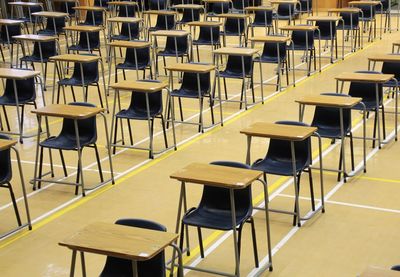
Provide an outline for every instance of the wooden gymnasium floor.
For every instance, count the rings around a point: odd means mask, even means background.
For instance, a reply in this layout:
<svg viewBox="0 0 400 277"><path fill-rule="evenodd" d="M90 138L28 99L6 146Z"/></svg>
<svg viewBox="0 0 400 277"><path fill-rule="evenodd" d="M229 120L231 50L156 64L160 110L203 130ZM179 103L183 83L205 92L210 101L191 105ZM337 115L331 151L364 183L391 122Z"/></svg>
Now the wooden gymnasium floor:
<svg viewBox="0 0 400 277"><path fill-rule="evenodd" d="M67 276L69 271L71 251L57 245L60 240L91 222L113 222L120 218L144 218L163 223L170 231L174 230L179 189L179 183L169 178L171 173L192 162L208 162L219 160L245 161L246 138L238 131L256 121L298 120L298 107L294 100L302 96L336 91L334 77L340 73L367 69L367 56L378 53L391 53L391 43L400 38L399 32L394 31L371 43L366 43L363 49L351 54L347 54L345 60L330 64L327 58L322 59L323 71L306 78L304 72L296 71L297 84L278 93L274 92L274 86L265 86L265 105L258 104L246 111L238 109L238 103L223 103L224 127L218 126L202 134L197 133L197 127L189 125L176 126L178 150L168 152L149 161L147 152L119 149L113 157L116 180L116 185L108 184L87 194L84 198L74 195L74 188L68 186L47 184L34 192L28 182L33 175L35 139L25 139L24 143L17 146L21 153L33 224L33 231L24 230L0 241L0 271L2 276ZM349 179L347 183L337 182L335 174L325 172L326 214L319 214L300 228L292 227L292 216L271 213L271 224L274 272L262 276L355 276L369 265L388 267L400 263L398 251L400 244L400 174L397 163L400 155L400 144L392 141L380 150L373 149L368 142L367 173ZM185 263L211 266L220 270L232 271L234 262L231 237L216 231L204 231L203 236L207 257L200 262L197 236L192 228L191 233L192 256L185 258ZM293 208L293 195L291 178L269 176L271 206L277 208ZM250 228L246 226L243 233L241 272L243 276L254 274L250 234ZM0 195L1 233L15 227L16 222L7 191ZM86 181L90 187L98 181L98 174L93 153L90 149L83 152ZM339 144L331 145L329 140L323 140L325 166L337 167L339 155ZM260 260L266 256L264 218L260 212L255 214ZM87 255L88 276L97 276L104 265L104 256ZM143 122L133 122L134 140L145 146L148 141L147 125ZM198 101L183 100L185 117L197 121ZM99 125L99 142L103 168L108 176L108 165L103 127ZM304 215L310 210L307 178L302 178L301 207ZM202 188L197 185L187 185L187 192L190 208L198 203ZM257 139L253 142L252 159L263 157L267 148L267 140ZM68 153L66 158L70 180L75 178L76 153ZM28 108L24 128L33 133L37 127L36 120ZM239 82L228 80L229 97L238 98ZM16 167L14 184L21 213L23 209ZM254 205L259 205L262 201L261 187L253 186ZM263 65L264 79L273 78L275 66ZM355 142L356 164L360 164L362 150L360 141ZM361 134L359 113L353 112L353 119L357 134ZM208 47L201 49L202 62L211 60L211 54ZM59 129L61 121L52 118L50 123L54 135ZM393 131L394 117L389 115L386 120L388 133ZM156 148L160 149L163 145L161 133L157 133L155 141ZM62 175L59 158L56 154L54 161L58 176ZM314 108L306 108L305 122L310 122ZM367 122L367 133L372 133L373 116ZM89 101L98 104L95 91L91 91ZM129 93L122 93L124 106L129 102ZM51 85L44 94L50 104ZM203 274L188 271L187 276L203 276ZM296 53L296 65L300 64L301 53ZM204 113L206 123L210 120L208 109ZM318 189L318 173L314 171L315 184ZM228 44L236 44L236 38L228 38ZM112 103L114 94L112 90L108 99ZM53 82L51 65L49 83ZM108 113L107 117L109 126L112 118ZM157 122L156 132L162 130ZM259 80L257 68L254 77ZM14 110L9 109L9 114L15 114ZM171 132L167 132L171 143ZM261 91L257 86L256 95ZM393 106L393 100L387 105ZM62 38L61 45L66 45Z"/></svg>

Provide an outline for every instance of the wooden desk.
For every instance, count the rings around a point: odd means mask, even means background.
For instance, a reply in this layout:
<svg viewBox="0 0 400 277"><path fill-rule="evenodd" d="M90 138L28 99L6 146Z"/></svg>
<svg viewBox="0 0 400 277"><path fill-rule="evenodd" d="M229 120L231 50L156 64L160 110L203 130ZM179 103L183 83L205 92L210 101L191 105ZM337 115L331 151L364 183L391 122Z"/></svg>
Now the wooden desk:
<svg viewBox="0 0 400 277"><path fill-rule="evenodd" d="M248 6L250 7L245 7L245 9L244 10L248 12L265 11L271 11L275 9L271 6Z"/></svg>
<svg viewBox="0 0 400 277"><path fill-rule="evenodd" d="M141 18L131 17L112 17L107 20L108 22L123 23L135 23L142 22L142 20Z"/></svg>
<svg viewBox="0 0 400 277"><path fill-rule="evenodd" d="M156 36L173 37L181 37L188 36L190 33L186 31L182 30L158 30L151 33L152 36Z"/></svg>
<svg viewBox="0 0 400 277"><path fill-rule="evenodd" d="M114 89L115 92L114 97L112 119L111 130L111 134L114 134L114 143L111 144L115 152L115 147L121 147L133 149L146 150L149 152L149 158L153 159L155 154L156 155L160 154L173 148L176 150L176 142L175 127L176 126L172 125L173 138L173 146L168 147L166 142L166 149L155 152L153 142L153 125L151 114L151 109L150 105L149 94L160 92L168 87L168 83L164 81L147 80L143 80L129 81L125 80L110 85L110 87ZM149 140L149 148L138 147L133 145L133 141L131 139L131 145L121 144L117 144L117 131L113 132L117 128L117 108L116 104L121 103L120 96L120 90L128 91L132 93L140 92L145 94L146 110L148 127L150 139ZM165 141L166 141L166 133L163 125L163 129ZM121 107L119 104L119 108L121 111ZM162 120L162 125L164 123Z"/></svg>
<svg viewBox="0 0 400 277"><path fill-rule="evenodd" d="M32 228L29 208L24 178L21 163L19 152L15 147L18 141L14 140L4 139L0 139L0 151L3 151L8 149L13 150L16 156L17 162L20 178L20 182L22 190L23 197L25 210L27 219L27 222L22 224L20 219L18 219L19 226L3 234L0 234L0 238L3 238L12 234L28 226L28 230L32 230Z"/></svg>
<svg viewBox="0 0 400 277"><path fill-rule="evenodd" d="M362 102L362 98L356 97L347 97L327 95L308 95L294 101L299 103L299 121L302 122L303 121L305 106L307 105L311 106L333 108L339 110L339 121L341 133L340 137L341 141L341 150L343 154L341 155L342 169L337 170L335 169L323 169L325 170L343 173L345 183L347 177L353 177L359 170L363 169L364 173L366 172L366 120L365 115L366 113L365 106ZM347 173L346 168L346 164L345 143L346 133L343 118L344 120L343 110L352 108L357 105L362 105L364 109L363 110L363 135L361 139L363 140L363 167L358 170L354 170L350 173ZM350 125L350 131L352 128Z"/></svg>
<svg viewBox="0 0 400 277"><path fill-rule="evenodd" d="M106 10L106 8L97 6L77 6L72 8L79 11L100 11L105 12Z"/></svg>
<svg viewBox="0 0 400 277"><path fill-rule="evenodd" d="M360 11L360 9L358 8L331 8L327 10L328 14L333 13L359 13Z"/></svg>
<svg viewBox="0 0 400 277"><path fill-rule="evenodd" d="M281 30L286 31L314 31L318 30L318 28L317 26L309 25L287 25L289 26L284 26L280 27Z"/></svg>
<svg viewBox="0 0 400 277"><path fill-rule="evenodd" d="M239 34L243 33L244 41L245 42L246 40L246 36L248 23L247 20L250 16L249 14L237 13L225 13L221 14L217 14L213 16L219 18L224 18L225 20L223 31L222 30L223 36L223 45L225 46L227 45L226 40L226 33L225 29L226 25L226 21L229 19L236 19L237 21L237 33ZM243 43L242 42L242 37L240 34L238 37L239 41L238 45L239 47L243 47L245 43ZM243 22L243 29L240 28L241 24L240 21L242 20Z"/></svg>
<svg viewBox="0 0 400 277"><path fill-rule="evenodd" d="M247 149L246 162L249 166L251 163L251 159L250 155L251 151L251 145L252 137L269 138L269 139L284 140L290 142L292 163L292 174L294 183L295 197L295 204L296 208L295 212L283 211L281 210L269 209L273 212L295 215L297 219L297 226L301 227L301 220L307 220L314 216L321 210L324 214L324 198L322 154L322 146L321 137L316 133L317 129L316 127L290 125L262 122L257 122L241 130L240 133L246 135L247 139ZM318 137L319 151L320 176L321 196L321 206L311 213L311 215L307 217L301 217L299 202L299 193L297 183L297 179L296 160L294 155L295 151L295 142L303 141L311 137L312 135L316 135Z"/></svg>
<svg viewBox="0 0 400 277"><path fill-rule="evenodd" d="M212 71L215 70L215 65L210 64L192 63L177 63L172 65L169 65L165 68L168 70L182 72L198 73L201 74L207 73Z"/></svg>
<svg viewBox="0 0 400 277"><path fill-rule="evenodd" d="M64 30L68 31L85 32L98 32L104 30L104 27L99 26L81 25L75 25L73 26L67 26L63 28Z"/></svg>
<svg viewBox="0 0 400 277"><path fill-rule="evenodd" d="M259 52L259 49L250 48L240 47L224 47L214 50L214 55L223 55L242 56L252 56Z"/></svg>
<svg viewBox="0 0 400 277"><path fill-rule="evenodd" d="M375 84L376 104L376 110L379 111L379 85L382 85L387 82L393 80L397 83L397 80L395 79L393 74L374 74L351 72L344 72L335 77L336 81L336 91L343 94L343 88L344 82L370 83ZM381 149L381 144L385 144L389 142L389 138L383 141L381 140L380 121L380 116L378 111L376 114L377 119L378 133L378 144ZM394 126L395 134L394 138L397 142L398 111L397 93L395 93L395 128ZM339 82L343 83L339 91ZM376 140L376 138L367 138L372 140ZM396 85L396 92L398 88Z"/></svg>
<svg viewBox="0 0 400 277"><path fill-rule="evenodd" d="M17 25L22 24L25 22L21 20L9 19L0 19L0 25Z"/></svg>
<svg viewBox="0 0 400 277"><path fill-rule="evenodd" d="M379 62L400 63L400 55L394 54L376 54L372 56L369 56L368 59L368 70L375 70L376 63ZM371 62L372 64L372 69L371 66Z"/></svg>
<svg viewBox="0 0 400 277"><path fill-rule="evenodd" d="M383 6L381 2L382 1L373 1L367 0L365 1L351 1L348 3L350 7L356 7L369 6L370 8L370 12L371 16L373 14L372 9L379 5L380 7L380 14L383 14ZM380 39L382 39L382 19L380 22ZM374 38L376 38L376 25L374 25ZM390 20L389 21L390 23Z"/></svg>
<svg viewBox="0 0 400 277"><path fill-rule="evenodd" d="M181 182L181 187L178 208L178 212L175 232L178 232L181 224L182 210L186 214L186 183L192 183L215 187L224 188L230 191L231 208L235 206L234 197L234 189L242 189L247 187L257 180L263 184L264 190L264 198L265 208L267 244L269 257L269 263L263 267L263 270L269 269L272 270L272 259L269 223L268 201L268 190L266 184L260 177L264 174L260 171L216 165L199 163L192 163L170 175L171 178ZM207 272L220 275L233 276L239 276L239 253L237 242L236 217L236 213L235 209L231 209L232 219L232 228L235 253L235 274L233 275L227 273L223 273L207 269ZM189 269L202 271L202 269L192 267ZM173 261L175 257L173 252Z"/></svg>
<svg viewBox="0 0 400 277"><path fill-rule="evenodd" d="M33 184L33 189L35 190L38 184L39 189L41 182L45 182L77 186L82 186L82 196L85 196L85 191L86 191L84 179L82 161L82 149L80 142L81 139L79 134L78 121L81 120L90 118L100 114L103 119L106 137L106 145L108 152L108 156L110 167L111 178L100 183L91 188L89 188L90 190L105 184L111 181L114 185L114 177L111 156L111 152L108 133L107 122L106 118L104 114L105 108L70 105L60 104L52 104L30 111L38 117L38 125L41 126L42 117L54 117L73 120L75 130L76 148L78 155L78 171L81 177L75 182L69 182L60 180L46 179L42 178L50 173L41 174L40 169L38 172L39 146L40 142L41 128L38 128L36 144L36 152ZM49 126L46 119L46 128L47 138L50 138L50 133ZM53 167L51 169L52 176L54 176Z"/></svg>
<svg viewBox="0 0 400 277"><path fill-rule="evenodd" d="M270 43L285 43L291 40L291 38L287 36L253 36L255 37L250 37L247 39L253 42Z"/></svg>
<svg viewBox="0 0 400 277"><path fill-rule="evenodd" d="M369 266L364 272L359 275L359 277L398 277L400 276L400 272L392 270Z"/></svg>
<svg viewBox="0 0 400 277"><path fill-rule="evenodd" d="M195 21L193 22L189 22L188 25L190 26L207 27L222 26L223 24L222 22L216 21Z"/></svg>
<svg viewBox="0 0 400 277"><path fill-rule="evenodd" d="M139 7L138 2L140 1L112 1L107 3L110 8L110 16L114 15L112 14L117 14L117 7L120 7L120 12L123 7L125 10L125 16L127 17L136 16L136 12L140 12L139 11ZM134 13L130 12L131 11L127 8L131 8L134 7L133 12ZM136 7L136 11L135 10Z"/></svg>
<svg viewBox="0 0 400 277"><path fill-rule="evenodd" d="M178 238L177 234L147 229L101 222L90 224L73 235L59 242L59 245L67 247L73 251L73 255L70 276L74 276L74 272L76 256L77 251L81 252L82 257L84 252L110 256L117 258L131 260L133 268L133 276L137 277L137 261L145 261L151 259L161 252L168 246L173 244ZM82 258L82 268L85 268L84 262L84 258ZM86 271L82 274L86 277Z"/></svg>
<svg viewBox="0 0 400 277"><path fill-rule="evenodd" d="M39 11L41 12L36 12L32 13L32 15L41 17L52 18L60 18L65 17L63 18L69 17L69 14L67 13L61 12L43 11Z"/></svg>
<svg viewBox="0 0 400 277"><path fill-rule="evenodd" d="M40 71L24 70L20 69L4 68L0 68L0 78L3 78L17 80L24 80L35 77L40 75Z"/></svg>
<svg viewBox="0 0 400 277"><path fill-rule="evenodd" d="M186 9L204 9L204 6L203 5L191 4L176 4L178 5L173 5L172 8L175 9L183 9L181 10Z"/></svg>
<svg viewBox="0 0 400 277"><path fill-rule="evenodd" d="M149 15L175 15L179 14L175 11L165 10L146 10L148 11L144 11L143 13Z"/></svg>
<svg viewBox="0 0 400 277"><path fill-rule="evenodd" d="M90 55L70 54L63 54L61 55L50 57L51 62L52 61L58 61L71 62L84 63L88 63L96 61L97 61L101 58L98 56Z"/></svg>

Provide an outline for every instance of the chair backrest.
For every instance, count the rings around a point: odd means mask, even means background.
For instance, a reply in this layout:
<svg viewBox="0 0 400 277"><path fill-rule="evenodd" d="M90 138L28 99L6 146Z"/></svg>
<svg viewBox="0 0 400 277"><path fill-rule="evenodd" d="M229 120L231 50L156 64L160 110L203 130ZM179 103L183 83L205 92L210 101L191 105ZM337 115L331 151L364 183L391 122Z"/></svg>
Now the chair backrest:
<svg viewBox="0 0 400 277"><path fill-rule="evenodd" d="M96 116L92 117L78 120L78 129L80 140L86 142L95 143L97 139L97 135ZM62 129L59 136L63 136L71 138L73 141L76 137L74 121L73 119L64 119L63 122ZM84 102L72 102L67 105L92 107L97 107L93 104Z"/></svg>
<svg viewBox="0 0 400 277"><path fill-rule="evenodd" d="M302 46L312 48L314 45L314 31L304 31L296 30L292 32L292 40L295 46Z"/></svg>
<svg viewBox="0 0 400 277"><path fill-rule="evenodd" d="M157 18L155 28L163 30L168 30L175 29L175 23L176 25L175 19L175 15L157 15Z"/></svg>
<svg viewBox="0 0 400 277"><path fill-rule="evenodd" d="M17 90L18 100L20 103L25 102L31 102L35 100L36 98L35 78L34 77L23 80L15 80ZM4 94L7 98L12 99L15 101L15 97L14 84L12 79L7 79Z"/></svg>
<svg viewBox="0 0 400 277"><path fill-rule="evenodd" d="M312 5L313 1L311 0L300 0L300 4L301 10L302 12L306 12L311 11L313 6Z"/></svg>
<svg viewBox="0 0 400 277"><path fill-rule="evenodd" d="M291 3L282 3L278 5L277 12L276 12L278 16L294 16L295 10L295 4Z"/></svg>
<svg viewBox="0 0 400 277"><path fill-rule="evenodd" d="M272 24L273 18L273 11L271 10L266 10L264 11L255 11L255 14L253 23L263 24L267 24L268 25Z"/></svg>
<svg viewBox="0 0 400 277"><path fill-rule="evenodd" d="M326 107L316 106L313 119L311 125L312 126L328 126L335 127L340 129L340 111L338 108ZM350 131L351 123L351 109L343 109L343 126L346 133ZM351 97L345 94L331 93L322 93L321 95L341 97Z"/></svg>
<svg viewBox="0 0 400 277"><path fill-rule="evenodd" d="M95 25L95 26L99 25L103 25L103 12L101 11L87 11L85 20L84 24L87 25ZM107 7L107 4L106 5Z"/></svg>
<svg viewBox="0 0 400 277"><path fill-rule="evenodd" d="M152 10L163 10L167 8L167 1L165 0L149 0L149 9Z"/></svg>
<svg viewBox="0 0 400 277"><path fill-rule="evenodd" d="M167 37L165 46L165 50L171 51L175 53L176 49L179 51L177 52L188 52L189 48L188 40L188 36L182 36L182 37ZM175 43L175 38L176 38L176 46ZM177 45L177 48L175 48L176 47Z"/></svg>
<svg viewBox="0 0 400 277"><path fill-rule="evenodd" d="M321 36L321 38L335 38L336 36L336 25L334 22L330 21L316 21L315 25L318 26L319 32ZM318 31L315 31L315 34L318 35Z"/></svg>
<svg viewBox="0 0 400 277"><path fill-rule="evenodd" d="M342 17L344 24L344 25L349 27L353 26L353 28L355 28L359 26L359 21L360 15L357 13L355 13L341 12L340 15Z"/></svg>
<svg viewBox="0 0 400 277"><path fill-rule="evenodd" d="M140 38L139 37L139 23L122 23L121 32L120 34L124 36L129 37L129 30L130 32L131 38L136 39Z"/></svg>
<svg viewBox="0 0 400 277"><path fill-rule="evenodd" d="M150 55L151 51L150 50L151 46L147 46L149 47L141 48L137 48L136 51L137 62L138 66L141 65L150 65L151 61ZM125 61L123 62L127 63L131 63L134 67L136 63L135 60L135 49L131 48L127 48L126 50Z"/></svg>
<svg viewBox="0 0 400 277"><path fill-rule="evenodd" d="M395 75L394 78L399 81L400 79L400 67L399 63L395 62L383 62L382 69L382 73L387 74L393 74Z"/></svg>
<svg viewBox="0 0 400 277"><path fill-rule="evenodd" d="M250 0L234 0L232 1L233 3L233 8L237 9L238 10L244 10L244 8L250 6ZM251 2L252 4L252 1Z"/></svg>
<svg viewBox="0 0 400 277"><path fill-rule="evenodd" d="M94 6L101 7L106 7L109 5L106 3L110 2L107 0L95 0L94 2Z"/></svg>
<svg viewBox="0 0 400 277"><path fill-rule="evenodd" d="M10 149L8 149L0 151L0 184L2 184L6 182L9 182L12 178L12 167L11 160ZM9 140L12 139L6 135L2 134L0 134L0 139L4 139Z"/></svg>
<svg viewBox="0 0 400 277"><path fill-rule="evenodd" d="M200 27L198 40L200 40L204 42L208 42L211 43L211 37L213 43L217 43L220 42L220 30L219 26L214 26L210 27L206 26L201 26L203 27Z"/></svg>
<svg viewBox="0 0 400 277"><path fill-rule="evenodd" d="M91 50L100 48L100 36L99 32L80 32L79 36L79 40L78 45L83 48L85 49L89 49ZM87 35L88 33L89 41L89 45L88 47L88 42Z"/></svg>
<svg viewBox="0 0 400 277"><path fill-rule="evenodd" d="M98 61L93 61L95 62L86 63L82 63L82 65L84 80L85 84L97 83L99 79L99 76ZM81 64L79 63L74 63L74 69L72 77L73 79L82 80L81 68Z"/></svg>
<svg viewBox="0 0 400 277"><path fill-rule="evenodd" d="M238 73L242 74L243 70L242 60L242 56L237 56L229 55L225 70L226 71L234 73ZM248 56L244 56L243 58L244 64L245 74L248 75L252 74L253 68L253 58Z"/></svg>
<svg viewBox="0 0 400 277"><path fill-rule="evenodd" d="M286 140L272 139L271 138L266 156L266 159L287 160L291 161L291 142ZM311 162L311 138L308 138L302 141L298 141L294 142L296 162L297 169L306 168ZM308 126L307 124L299 122L291 121L276 121L277 124L291 125L300 126Z"/></svg>
<svg viewBox="0 0 400 277"><path fill-rule="evenodd" d="M181 22L185 22L199 21L200 19L200 9L185 9L184 8L182 17L180 21Z"/></svg>
<svg viewBox="0 0 400 277"><path fill-rule="evenodd" d="M203 186L203 192L202 197L199 205L199 209L212 210L219 210L225 211L230 214L231 212L230 198L230 194L229 189L207 186ZM251 185L243 189L234 190L235 208L236 216L250 216L252 213L252 194ZM216 161L211 163L211 164L215 165L233 167L237 168L250 169L248 165L236 162L222 161Z"/></svg>
<svg viewBox="0 0 400 277"><path fill-rule="evenodd" d="M278 44L279 46L279 52L280 60L282 61L286 58L287 54L287 45L286 43L282 43L276 44L278 43L273 43L265 42L264 45L263 50L262 57L271 57L275 58L278 57Z"/></svg>
<svg viewBox="0 0 400 277"><path fill-rule="evenodd" d="M2 25L1 28L0 37L1 41L5 42L13 42L16 40L12 38L14 36L21 35L21 26L19 25ZM8 31L8 37L7 36L7 29ZM9 36L9 40L11 41L8 41L8 38Z"/></svg>
<svg viewBox="0 0 400 277"><path fill-rule="evenodd" d="M375 83L369 83L351 82L348 95L355 97L359 97L363 99L363 102L371 102L376 103L376 88ZM383 88L382 84L378 84L379 98L379 104L383 103L382 102L383 96ZM359 73L380 74L380 72L368 71L355 71Z"/></svg>
<svg viewBox="0 0 400 277"><path fill-rule="evenodd" d="M49 31L54 33L54 29L56 29L56 31L57 33L62 32L64 27L66 26L65 22L65 18L61 17L63 18L54 18L54 20L53 22L53 18L48 18L47 21L45 30ZM54 27L55 24L55 28Z"/></svg>
<svg viewBox="0 0 400 277"><path fill-rule="evenodd" d="M60 12L68 13L70 15L74 15L76 14L76 10L72 8L76 5L74 2L65 2L60 5Z"/></svg>
<svg viewBox="0 0 400 277"><path fill-rule="evenodd" d="M164 251L162 251L153 258L147 261L137 262L138 272L138 277L145 277L149 276L154 277L166 277L165 256ZM124 259L112 257L108 256L104 267L99 277L133 276L132 267L132 261ZM120 219L115 222L115 224L127 226L147 229L165 232L167 231L166 227L160 224L148 220L140 219Z"/></svg>
<svg viewBox="0 0 400 277"><path fill-rule="evenodd" d="M50 57L58 55L57 46L56 41L49 41L47 42L42 42L40 43L40 47L39 49L39 42L35 42L33 51L32 56L39 58L40 58L40 50L41 47L42 53L42 57L45 61L46 60Z"/></svg>
<svg viewBox="0 0 400 277"><path fill-rule="evenodd" d="M239 35L239 34L243 34L245 30L245 23L244 19L240 19L238 20L235 18L227 18L225 22L224 29L225 32L227 33Z"/></svg>
<svg viewBox="0 0 400 277"><path fill-rule="evenodd" d="M143 113L147 113L146 97L146 93L140 92L132 91L130 105L128 109L130 110L137 111ZM161 114L163 110L162 99L162 91L157 91L159 92L153 92L148 94L150 113L152 116L156 115ZM142 80L140 81L147 82L158 82L160 81L152 80Z"/></svg>
<svg viewBox="0 0 400 277"><path fill-rule="evenodd" d="M218 14L229 13L230 7L231 4L228 2L222 2L218 3L212 3L210 9L211 12L215 14Z"/></svg>
<svg viewBox="0 0 400 277"><path fill-rule="evenodd" d="M198 95L198 87L197 74L195 73L185 72L183 76L183 78L181 88L187 91L193 92L194 95ZM209 93L211 88L210 73L210 72L207 73L199 74L200 84L200 90L202 95Z"/></svg>
<svg viewBox="0 0 400 277"><path fill-rule="evenodd" d="M362 12L362 15L360 11L360 16L363 16L364 19L371 19L375 17L376 11L376 6L366 5L359 5L358 8L360 8Z"/></svg>
<svg viewBox="0 0 400 277"><path fill-rule="evenodd" d="M128 6L121 5L123 6L119 6L118 17L135 17L136 13L136 6L126 5Z"/></svg>

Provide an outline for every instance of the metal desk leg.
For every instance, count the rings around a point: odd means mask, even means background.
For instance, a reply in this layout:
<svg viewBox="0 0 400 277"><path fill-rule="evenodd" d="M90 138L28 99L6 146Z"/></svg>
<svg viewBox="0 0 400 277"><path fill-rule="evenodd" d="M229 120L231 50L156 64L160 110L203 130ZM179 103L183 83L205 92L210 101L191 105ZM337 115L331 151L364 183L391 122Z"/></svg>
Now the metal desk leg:
<svg viewBox="0 0 400 277"><path fill-rule="evenodd" d="M86 277L86 270L85 261L84 252L80 251L81 260L82 274L83 277Z"/></svg>
<svg viewBox="0 0 400 277"><path fill-rule="evenodd" d="M296 163L295 150L294 141L290 141L291 147L292 166L292 172L294 181L295 191L295 202L297 221L297 226L300 227L301 227L300 217L299 200L299 192L297 184L297 176Z"/></svg>
<svg viewBox="0 0 400 277"><path fill-rule="evenodd" d="M73 277L75 273L75 269L76 257L77 251L75 250L71 250L73 251L72 254L71 264L70 271L70 277Z"/></svg>
<svg viewBox="0 0 400 277"><path fill-rule="evenodd" d="M137 262L134 260L132 260L132 271L133 277L138 277L138 273Z"/></svg>
<svg viewBox="0 0 400 277"><path fill-rule="evenodd" d="M230 189L230 196L231 212L232 226L233 238L234 242L235 260L235 276L240 276L240 267L239 269L240 264L239 253L237 237L236 222L235 200L234 197L234 190L232 189Z"/></svg>
<svg viewBox="0 0 400 277"><path fill-rule="evenodd" d="M251 159L251 146L252 136L248 135L247 138L247 148L246 163L248 165L250 165Z"/></svg>
<svg viewBox="0 0 400 277"><path fill-rule="evenodd" d="M17 117L18 126L19 130L19 134L20 140L19 138L20 143L23 143L23 127L22 122L23 124L23 120L21 117L19 104L18 97L18 93L17 88L16 81L14 78L13 80L14 94L16 103Z"/></svg>
<svg viewBox="0 0 400 277"><path fill-rule="evenodd" d="M78 155L78 166L79 172L76 174L80 173L81 181L82 192L82 196L85 196L85 192L84 179L82 161L82 151L80 143L79 131L78 124L78 120L76 119L74 119L74 123L76 138L77 149ZM78 182L77 185L79 185Z"/></svg>
<svg viewBox="0 0 400 277"><path fill-rule="evenodd" d="M378 146L380 150L381 148L381 136L380 123L379 104L379 85L377 84L375 84L376 100L376 110L377 124L378 142Z"/></svg>
<svg viewBox="0 0 400 277"><path fill-rule="evenodd" d="M346 173L345 154L345 134L344 127L343 114L343 110L341 107L339 110L340 123L341 141L341 150L342 166L343 166L342 170L343 174L343 178L344 182L346 182L347 172ZM340 175L340 170L339 173Z"/></svg>

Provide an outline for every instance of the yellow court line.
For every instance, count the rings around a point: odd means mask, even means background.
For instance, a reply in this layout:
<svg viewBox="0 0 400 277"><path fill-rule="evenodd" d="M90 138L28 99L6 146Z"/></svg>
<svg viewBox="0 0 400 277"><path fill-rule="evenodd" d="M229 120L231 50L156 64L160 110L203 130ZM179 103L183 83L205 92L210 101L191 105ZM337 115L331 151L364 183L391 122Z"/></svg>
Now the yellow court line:
<svg viewBox="0 0 400 277"><path fill-rule="evenodd" d="M34 228L30 231L24 230L21 232L15 234L0 242L0 249L5 247L36 230L44 226L48 223L76 208L112 188L113 185L108 184L103 187L88 195L74 203L41 220L37 223L33 224ZM196 142L218 131L223 127L218 126L206 133L200 135L192 140L189 141L181 146L175 151L167 153L157 159L153 160L139 168L118 179L115 183L116 186L129 178L134 176L158 163L176 153L185 149ZM225 126L229 125L246 115L255 111L263 106L260 102L252 107L252 108L241 113L237 116L224 123ZM281 96L293 90L294 86L293 85L263 102L268 103ZM321 74L316 73L298 82L297 87ZM364 51L372 45L376 43L376 40L357 52L351 53L349 57ZM332 64L321 70L321 73L343 62L345 60L341 60L336 63ZM212 241L211 239L206 241Z"/></svg>
<svg viewBox="0 0 400 277"><path fill-rule="evenodd" d="M374 181L382 182L387 183L400 183L400 179L392 179L376 177L371 177L359 175L357 176L351 177L352 180L356 180L358 179ZM326 172L327 175L337 175L337 173L331 172Z"/></svg>

